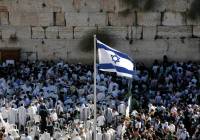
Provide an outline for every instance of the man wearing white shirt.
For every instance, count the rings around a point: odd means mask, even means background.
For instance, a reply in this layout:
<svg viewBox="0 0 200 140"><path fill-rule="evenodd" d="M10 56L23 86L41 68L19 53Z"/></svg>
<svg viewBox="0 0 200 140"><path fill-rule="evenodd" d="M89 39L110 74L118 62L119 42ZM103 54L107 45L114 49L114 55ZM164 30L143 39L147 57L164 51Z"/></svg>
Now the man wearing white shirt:
<svg viewBox="0 0 200 140"><path fill-rule="evenodd" d="M18 114L18 109L14 108L11 108L8 115L8 122L11 124L16 124L18 121L18 116L17 118Z"/></svg>
<svg viewBox="0 0 200 140"><path fill-rule="evenodd" d="M27 114L25 113L27 113L25 108L22 104L18 109L18 111L19 123L20 129L22 125L23 127L23 129L26 123Z"/></svg>
<svg viewBox="0 0 200 140"><path fill-rule="evenodd" d="M31 120L33 120L35 115L36 115L37 109L38 108L34 105L30 105L27 110L28 112L28 114Z"/></svg>
<svg viewBox="0 0 200 140"><path fill-rule="evenodd" d="M105 119L104 115L101 114L101 115L97 117L97 126L101 127L105 125Z"/></svg>
<svg viewBox="0 0 200 140"><path fill-rule="evenodd" d="M123 115L125 115L126 111L126 106L124 102L122 100L118 106L118 112L122 114Z"/></svg>

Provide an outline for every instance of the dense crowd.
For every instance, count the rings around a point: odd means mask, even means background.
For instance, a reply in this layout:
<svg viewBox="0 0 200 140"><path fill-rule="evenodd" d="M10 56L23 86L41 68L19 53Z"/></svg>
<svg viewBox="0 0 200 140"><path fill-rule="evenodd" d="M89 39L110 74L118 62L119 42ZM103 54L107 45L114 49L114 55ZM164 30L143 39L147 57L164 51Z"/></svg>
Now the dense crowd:
<svg viewBox="0 0 200 140"><path fill-rule="evenodd" d="M155 61L150 68L138 62L132 81L132 87L131 94L128 94L128 79L122 77L118 77L113 73L109 73L98 71L97 76L97 140L140 140L157 140L161 139L174 140L200 139L200 127L199 123L200 113L200 64L191 61L185 62L170 62L166 56L165 56L162 62ZM11 65L4 62L0 66L0 140L11 140L15 139L28 140L49 140L53 139L58 140L93 140L93 126L94 118L93 91L94 87L93 82L93 66L80 64L68 64L61 61L57 62L33 61L35 62L26 61ZM131 110L127 115L127 103L129 95L132 95Z"/></svg>

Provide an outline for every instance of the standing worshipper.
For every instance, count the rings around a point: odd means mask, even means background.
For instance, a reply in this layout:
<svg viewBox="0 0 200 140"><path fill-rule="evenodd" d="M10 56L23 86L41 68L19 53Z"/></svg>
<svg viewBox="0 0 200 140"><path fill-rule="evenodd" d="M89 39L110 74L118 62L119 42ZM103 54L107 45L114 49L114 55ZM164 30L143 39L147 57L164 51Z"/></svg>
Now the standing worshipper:
<svg viewBox="0 0 200 140"><path fill-rule="evenodd" d="M46 119L48 115L48 112L46 107L44 103L42 103L39 108L39 114L41 118L40 124L41 122L40 130L41 128L41 133L44 133L45 129L46 131L47 125L47 120Z"/></svg>
<svg viewBox="0 0 200 140"><path fill-rule="evenodd" d="M106 126L107 126L112 123L112 109L108 106L110 105L107 105L107 109L105 111L104 115L106 122Z"/></svg>
<svg viewBox="0 0 200 140"><path fill-rule="evenodd" d="M24 129L22 130L24 130L26 122L27 116L27 114L26 109L23 104L21 104L21 105L18 109L19 125L20 130Z"/></svg>

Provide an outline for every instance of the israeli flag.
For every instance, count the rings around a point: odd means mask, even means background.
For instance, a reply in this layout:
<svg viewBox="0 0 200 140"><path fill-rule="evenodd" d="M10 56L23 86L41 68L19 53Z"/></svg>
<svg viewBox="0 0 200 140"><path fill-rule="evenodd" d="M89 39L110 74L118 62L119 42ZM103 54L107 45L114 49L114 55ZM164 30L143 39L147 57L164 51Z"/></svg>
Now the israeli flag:
<svg viewBox="0 0 200 140"><path fill-rule="evenodd" d="M117 73L118 76L122 76L124 77L131 78L133 77L133 73L134 65L132 61L128 56L128 55L116 50L97 40L97 44L99 60L99 67L98 65L99 70L110 72L114 72Z"/></svg>

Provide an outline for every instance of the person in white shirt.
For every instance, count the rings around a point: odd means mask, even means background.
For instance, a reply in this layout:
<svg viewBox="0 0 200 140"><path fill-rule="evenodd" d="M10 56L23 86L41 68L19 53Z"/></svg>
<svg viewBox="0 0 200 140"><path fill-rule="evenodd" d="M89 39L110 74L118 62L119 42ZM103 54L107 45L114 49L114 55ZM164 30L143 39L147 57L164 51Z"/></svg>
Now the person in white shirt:
<svg viewBox="0 0 200 140"><path fill-rule="evenodd" d="M101 115L97 117L97 126L101 127L105 125L105 119L104 115Z"/></svg>
<svg viewBox="0 0 200 140"><path fill-rule="evenodd" d="M27 115L26 108L23 106L25 105L21 105L18 109L18 110L19 124L20 130L22 125L23 127L23 129L26 123Z"/></svg>
<svg viewBox="0 0 200 140"><path fill-rule="evenodd" d="M18 121L18 109L14 108L11 108L8 115L8 122L11 124L16 124Z"/></svg>
<svg viewBox="0 0 200 140"><path fill-rule="evenodd" d="M122 100L118 106L118 112L122 114L123 115L127 114L126 113L126 106L124 102Z"/></svg>

